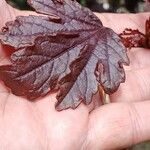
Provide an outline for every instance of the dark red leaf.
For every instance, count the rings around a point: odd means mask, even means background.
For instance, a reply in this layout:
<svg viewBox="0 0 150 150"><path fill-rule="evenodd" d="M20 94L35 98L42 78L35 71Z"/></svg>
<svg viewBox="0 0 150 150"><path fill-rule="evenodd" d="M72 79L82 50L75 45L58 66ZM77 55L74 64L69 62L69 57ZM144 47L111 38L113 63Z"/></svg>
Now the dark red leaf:
<svg viewBox="0 0 150 150"><path fill-rule="evenodd" d="M0 77L4 82L12 91L15 95L22 96L26 96L29 100L33 100L45 95L49 92L55 89L60 89L57 96L58 102L56 105L56 110L61 110L69 108L75 109L82 101L86 104L90 103L93 95L97 92L99 84L101 85L106 93L111 94L117 90L121 82L125 82L125 74L123 68L123 64L128 65L129 61L126 54L126 50L117 34L110 29L103 26L101 22L89 9L81 7L76 1L70 0L30 0L29 3L36 11L48 15L43 17L39 16L18 17L14 22L8 23L2 33L1 38L2 43L16 47L16 52L12 53L11 60L12 64L4 66L0 66Z"/></svg>
<svg viewBox="0 0 150 150"><path fill-rule="evenodd" d="M127 48L138 47L144 47L146 39L145 41L145 35L138 30L126 29L120 34L120 35L122 39L122 41Z"/></svg>
<svg viewBox="0 0 150 150"><path fill-rule="evenodd" d="M130 48L135 47L150 48L150 17L147 21L146 19L145 28L145 33L141 33L140 31L136 29L137 30L129 29L125 29L120 35L121 38L123 43L124 43L125 47Z"/></svg>
<svg viewBox="0 0 150 150"><path fill-rule="evenodd" d="M149 48L150 48L150 17L147 21L146 19L145 29L146 27L145 35L146 33L146 47Z"/></svg>

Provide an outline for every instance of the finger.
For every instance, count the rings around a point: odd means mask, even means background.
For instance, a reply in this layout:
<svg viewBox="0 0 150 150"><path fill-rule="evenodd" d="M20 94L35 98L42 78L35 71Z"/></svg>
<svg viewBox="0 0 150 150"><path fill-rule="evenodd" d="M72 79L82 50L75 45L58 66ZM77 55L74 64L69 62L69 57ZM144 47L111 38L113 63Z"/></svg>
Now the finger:
<svg viewBox="0 0 150 150"><path fill-rule="evenodd" d="M150 58L149 60L150 56L150 51L149 49L139 48L131 48L133 49L129 51L128 54L130 61L130 66L126 67L125 65L125 70L129 70L133 71L146 68L149 67L150 67Z"/></svg>
<svg viewBox="0 0 150 150"><path fill-rule="evenodd" d="M16 17L17 16L25 16L32 15L36 15L38 14L32 11L23 11L16 9L12 7L8 4L7 4L5 0L1 0L0 3L0 9L1 7L0 12L1 19L0 22L0 27L3 27L7 21L13 21Z"/></svg>
<svg viewBox="0 0 150 150"><path fill-rule="evenodd" d="M87 140L84 146L89 149L97 150L101 149L102 150L108 150L125 148L143 141L149 140L150 138L150 116L149 118L150 110L150 102L140 102L138 103L122 103L110 104L106 106L101 107L101 108L96 110L91 114L89 124L89 130Z"/></svg>
<svg viewBox="0 0 150 150"><path fill-rule="evenodd" d="M0 31L1 29L1 28L5 26L6 22L15 20L16 16L25 16L32 15L36 15L36 13L35 12L27 11L21 11L14 8L7 4L5 0L1 0L0 3L0 18L1 16L0 23ZM0 64L5 64L5 62L7 62L7 55L11 52L12 54L10 47L2 47L1 43L0 46ZM6 60L5 59L6 57Z"/></svg>
<svg viewBox="0 0 150 150"><path fill-rule="evenodd" d="M148 67L143 69L132 71L126 71L126 79L125 83L121 84L117 92L110 96L111 103L112 102L123 102L127 101L129 102L140 101L149 100L150 96L150 79L149 81L150 73L150 67Z"/></svg>
<svg viewBox="0 0 150 150"><path fill-rule="evenodd" d="M16 11L17 13L16 9L12 8L11 6L7 4L5 0L1 0L0 3L0 14L1 18L0 23L0 27L3 27L4 26L6 21L9 21L15 19L16 15Z"/></svg>
<svg viewBox="0 0 150 150"><path fill-rule="evenodd" d="M7 4L5 0L0 0L0 18L1 16L0 23L0 31L2 27L6 25L5 24L6 22L14 20L17 17L15 16L22 15L36 14L32 12L27 11L29 12L24 11L20 11L11 7L11 6ZM0 65L8 64L9 63L9 59L7 59L10 53L12 53L12 49L9 48L11 47L5 47L0 44ZM8 92L8 91L3 84L0 84L0 93L1 93L5 92L4 93Z"/></svg>
<svg viewBox="0 0 150 150"><path fill-rule="evenodd" d="M149 17L149 13L145 13L133 14L112 14L108 13L110 14L100 13L96 13L96 15L100 18L104 25L105 26L106 26L113 29L118 33L120 33L126 28L138 29L142 32L144 33L145 31L145 23L146 19L150 18Z"/></svg>

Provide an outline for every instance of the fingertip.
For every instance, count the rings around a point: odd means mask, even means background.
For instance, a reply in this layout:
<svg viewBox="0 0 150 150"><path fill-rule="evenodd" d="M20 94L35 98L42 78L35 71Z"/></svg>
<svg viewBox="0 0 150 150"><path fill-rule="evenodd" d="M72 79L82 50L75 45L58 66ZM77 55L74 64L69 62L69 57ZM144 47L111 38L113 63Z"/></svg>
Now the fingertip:
<svg viewBox="0 0 150 150"><path fill-rule="evenodd" d="M31 11L22 11L14 8L8 4L7 4L5 0L0 0L0 18L1 16L0 24L0 28L4 27L6 22L15 20L16 16L23 16L32 15L36 15L36 13Z"/></svg>
<svg viewBox="0 0 150 150"><path fill-rule="evenodd" d="M120 103L110 104L102 107L94 111L93 112L90 117L89 125L89 129L87 141L87 145L92 149L109 149L109 150L113 149L126 148L130 146L146 140L150 140L150 128L149 126L150 122L149 115L150 111L149 106L150 108L150 102L140 102L138 103Z"/></svg>
<svg viewBox="0 0 150 150"><path fill-rule="evenodd" d="M16 17L16 13L15 9L11 7L11 6L7 4L5 0L1 0L0 5L0 16L1 18L0 23L0 27L3 27L7 21L11 21L12 20Z"/></svg>

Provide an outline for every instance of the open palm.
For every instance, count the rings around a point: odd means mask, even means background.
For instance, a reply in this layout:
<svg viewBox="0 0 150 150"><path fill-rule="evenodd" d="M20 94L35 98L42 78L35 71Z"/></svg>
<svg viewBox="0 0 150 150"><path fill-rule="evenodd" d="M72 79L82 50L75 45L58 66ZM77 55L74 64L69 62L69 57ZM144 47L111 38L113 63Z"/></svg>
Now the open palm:
<svg viewBox="0 0 150 150"><path fill-rule="evenodd" d="M95 105L86 106L82 104L75 110L67 110L60 112L55 111L54 105L56 101L55 94L51 94L39 101L35 102L30 102L27 100L16 96L10 93L3 83L0 83L0 150L50 150L102 150L107 149L107 150L123 148L145 140L150 140L150 102L147 100L150 100L150 51L146 49L142 49L134 49L129 52L129 56L131 60L131 66L125 68L127 76L126 83L121 85L118 91L113 95L111 95L111 101L112 103L98 108L89 113L89 110L95 107ZM106 26L110 27L119 33L123 31L125 27L137 28L144 32L144 23L150 14L125 15L105 14L97 14L104 24ZM18 15L28 15L34 12L22 12L14 9L9 6L2 0L0 2L0 27L2 27L6 21L13 20ZM0 49L0 65L7 63L8 59L8 49L1 46Z"/></svg>

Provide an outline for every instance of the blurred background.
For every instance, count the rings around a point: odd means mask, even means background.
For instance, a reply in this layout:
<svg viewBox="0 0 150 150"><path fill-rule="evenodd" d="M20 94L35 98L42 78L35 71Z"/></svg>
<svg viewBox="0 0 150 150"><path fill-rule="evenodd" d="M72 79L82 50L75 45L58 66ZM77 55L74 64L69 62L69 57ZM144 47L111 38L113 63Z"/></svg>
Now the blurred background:
<svg viewBox="0 0 150 150"><path fill-rule="evenodd" d="M85 6L90 8L92 11L99 12L110 12L121 13L125 13L132 12L133 13L146 11L145 6L144 0L77 0L79 3ZM9 3L15 7L19 8L20 9L30 9L28 5L27 4L26 0L7 0Z"/></svg>
<svg viewBox="0 0 150 150"><path fill-rule="evenodd" d="M150 2L148 3L149 0L77 0L80 4L89 8L93 11L98 12L105 12L122 13L133 13L144 12L149 10L150 12ZM9 4L16 8L23 10L30 10L33 8L30 8L27 4L27 0L6 0ZM146 142L132 147L125 150L150 150L150 142Z"/></svg>

